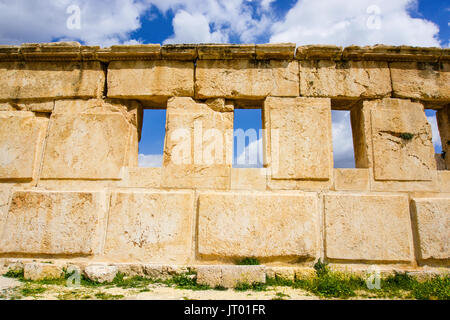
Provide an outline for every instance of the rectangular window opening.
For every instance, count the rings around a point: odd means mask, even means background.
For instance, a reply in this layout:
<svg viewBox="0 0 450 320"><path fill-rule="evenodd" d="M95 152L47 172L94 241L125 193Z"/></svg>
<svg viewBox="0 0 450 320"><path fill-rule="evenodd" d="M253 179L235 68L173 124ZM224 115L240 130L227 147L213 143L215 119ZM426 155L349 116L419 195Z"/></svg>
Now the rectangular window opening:
<svg viewBox="0 0 450 320"><path fill-rule="evenodd" d="M143 113L143 119L141 137L139 144L139 152L138 159L139 167L162 167L165 134L166 118L166 109L145 109Z"/></svg>
<svg viewBox="0 0 450 320"><path fill-rule="evenodd" d="M234 113L233 162L233 168L263 168L263 147L262 139L263 135L262 126L262 108L254 108L252 109L235 109Z"/></svg>
<svg viewBox="0 0 450 320"><path fill-rule="evenodd" d="M334 168L355 168L355 156L350 111L346 110L332 110L332 126L333 144L333 148Z"/></svg>
<svg viewBox="0 0 450 320"><path fill-rule="evenodd" d="M437 167L438 170L445 170L445 154L443 154L442 145L441 139L436 116L437 110L427 109L425 111L427 119L431 126L432 132L432 140L434 148Z"/></svg>

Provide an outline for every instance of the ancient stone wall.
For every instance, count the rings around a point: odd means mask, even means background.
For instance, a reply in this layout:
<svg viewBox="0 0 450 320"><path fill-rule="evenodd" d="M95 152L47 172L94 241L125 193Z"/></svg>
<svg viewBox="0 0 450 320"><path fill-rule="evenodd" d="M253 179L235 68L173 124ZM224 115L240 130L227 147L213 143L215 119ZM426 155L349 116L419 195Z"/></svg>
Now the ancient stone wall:
<svg viewBox="0 0 450 320"><path fill-rule="evenodd" d="M415 269L425 266L449 267L450 257L450 49L375 46L371 47L296 46L292 44L246 45L157 45L115 46L105 49L81 46L75 42L0 47L0 257L72 259L89 261L192 264L232 263L237 258L254 257L267 264L308 265L321 258L333 263L347 265L375 264ZM244 169L232 167L234 109L255 107L263 109L264 147L264 168ZM138 168L138 148L144 108L167 108L166 133L162 168ZM350 110L356 163L356 169L334 169L330 110ZM435 156L431 128L426 119L425 108L436 110L444 154Z"/></svg>

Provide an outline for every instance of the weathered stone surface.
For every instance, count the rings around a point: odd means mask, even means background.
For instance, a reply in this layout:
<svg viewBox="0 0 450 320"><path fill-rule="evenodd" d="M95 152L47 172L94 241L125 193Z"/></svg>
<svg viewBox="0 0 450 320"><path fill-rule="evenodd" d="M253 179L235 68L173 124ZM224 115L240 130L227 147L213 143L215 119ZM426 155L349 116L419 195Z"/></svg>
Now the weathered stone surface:
<svg viewBox="0 0 450 320"><path fill-rule="evenodd" d="M120 183L120 187L135 188L140 188L155 189L160 188L161 182L161 168L141 167L123 167L123 177Z"/></svg>
<svg viewBox="0 0 450 320"><path fill-rule="evenodd" d="M0 62L0 99L21 99L44 98L62 98L77 97L81 98L92 97L100 97L103 93L105 77L103 69L98 61L86 62L53 62L28 62L24 64L21 62Z"/></svg>
<svg viewBox="0 0 450 320"><path fill-rule="evenodd" d="M369 190L369 169L358 169L334 169L334 182L335 190L340 191L362 191Z"/></svg>
<svg viewBox="0 0 450 320"><path fill-rule="evenodd" d="M10 198L11 188L7 186L0 185L0 233L2 229L3 231L3 227L6 220L6 217L8 209L9 200Z"/></svg>
<svg viewBox="0 0 450 320"><path fill-rule="evenodd" d="M162 96L166 97L175 96L193 96L194 92L194 63L186 61L156 60L150 60L148 61L114 61L110 63L108 70L108 97L113 98L120 98L143 99L155 96Z"/></svg>
<svg viewBox="0 0 450 320"><path fill-rule="evenodd" d="M45 136L46 126L48 119L35 117L32 112L24 112L4 111L0 113L0 179L32 179L38 169L41 153L43 140Z"/></svg>
<svg viewBox="0 0 450 320"><path fill-rule="evenodd" d="M450 170L446 170L448 171L439 171L437 172L438 176L438 183L440 187L440 191L444 193L450 193Z"/></svg>
<svg viewBox="0 0 450 320"><path fill-rule="evenodd" d="M296 280L295 279L295 273L296 269L291 267L272 267L268 266L267 268L266 266L266 277L269 278L277 278L292 281Z"/></svg>
<svg viewBox="0 0 450 320"><path fill-rule="evenodd" d="M296 45L295 43L287 43L277 44L272 43L268 44L257 44L255 48L256 55L256 59L265 59L263 60L272 59L278 59L289 60L294 58L295 51Z"/></svg>
<svg viewBox="0 0 450 320"><path fill-rule="evenodd" d="M395 97L429 100L444 100L448 101L450 98L450 86L447 84L450 83L450 63L440 63L410 62L392 62L390 66L392 77L393 92Z"/></svg>
<svg viewBox="0 0 450 320"><path fill-rule="evenodd" d="M204 60L214 60L223 59L227 60L232 59L255 59L255 44L201 44L197 46L198 55L199 59Z"/></svg>
<svg viewBox="0 0 450 320"><path fill-rule="evenodd" d="M99 114L58 114L54 113L51 118L49 134L47 140L41 177L45 179L120 179L120 169L128 164L127 151L129 136L134 126L130 125L121 113Z"/></svg>
<svg viewBox="0 0 450 320"><path fill-rule="evenodd" d="M5 225L2 231L0 243L0 252L7 253L48 254L81 255L92 255L100 252L104 231L108 203L107 193L99 192L70 192L18 191L13 193L9 210Z"/></svg>
<svg viewBox="0 0 450 320"><path fill-rule="evenodd" d="M374 261L400 261L409 262L412 258L412 235L409 211L408 196L368 195L334 194L327 194L324 199L325 213L325 251L328 258L337 260Z"/></svg>
<svg viewBox="0 0 450 320"><path fill-rule="evenodd" d="M24 267L24 278L28 280L38 281L39 280L57 279L63 277L63 271L61 267L56 265L45 263L27 263Z"/></svg>
<svg viewBox="0 0 450 320"><path fill-rule="evenodd" d="M233 109L228 108L222 99L222 109L218 109L218 105L211 102L209 104L197 103L190 98L171 98L168 103L167 113L165 150L163 158L162 179L162 187L173 188L196 188L229 189L232 160L233 126Z"/></svg>
<svg viewBox="0 0 450 320"><path fill-rule="evenodd" d="M165 280L177 275L180 275L185 274L189 271L188 267L176 265L146 264L147 265L143 265L144 272L145 276L146 276L152 279L158 279Z"/></svg>
<svg viewBox="0 0 450 320"><path fill-rule="evenodd" d="M116 276L118 272L118 267L116 266L100 264L93 264L95 265L90 265L85 268L84 272L85 274L90 280L101 283L108 283L113 281Z"/></svg>
<svg viewBox="0 0 450 320"><path fill-rule="evenodd" d="M420 260L435 259L450 259L450 198L425 198L421 199L417 198L413 200L413 215L416 231L418 236L417 238L420 255Z"/></svg>
<svg viewBox="0 0 450 320"><path fill-rule="evenodd" d="M220 286L227 288L233 288L240 284L266 283L265 266L228 266L220 265L216 266L212 265L207 266L197 266L197 283L200 284L208 285L213 288Z"/></svg>
<svg viewBox="0 0 450 320"><path fill-rule="evenodd" d="M268 60L262 61L241 59L239 60L200 60L197 62L196 75L196 97L201 99L206 98L222 97L231 99L240 98L251 98L249 99L263 98L267 96L298 96L299 92L299 88L298 65L297 61L279 60Z"/></svg>
<svg viewBox="0 0 450 320"><path fill-rule="evenodd" d="M206 257L212 256L219 257L258 257L262 258L281 257L295 257L314 258L316 254L318 237L318 207L316 195L233 193L204 193L199 196L198 245L198 253Z"/></svg>
<svg viewBox="0 0 450 320"><path fill-rule="evenodd" d="M192 192L127 192L113 193L111 203L105 249L105 254L109 259L146 262L168 262L185 263L191 258L192 232L192 227L194 216L194 198Z"/></svg>
<svg viewBox="0 0 450 320"><path fill-rule="evenodd" d="M388 99L388 101L378 102L365 102L371 106L371 116L372 138L374 165L374 178L377 180L423 180L432 180L432 171L436 170L436 163L434 159L434 148L432 142L432 135L431 126L427 120L422 104Z"/></svg>
<svg viewBox="0 0 450 320"><path fill-rule="evenodd" d="M324 60L314 61L307 60L303 61L299 61L300 77L300 95L307 97L331 97L338 98L342 97L353 98L372 98L389 96L392 90L389 70L387 62L375 61L338 61Z"/></svg>
<svg viewBox="0 0 450 320"><path fill-rule="evenodd" d="M267 182L266 172L266 168L233 168L231 171L231 190L252 190L265 191Z"/></svg>
<svg viewBox="0 0 450 320"><path fill-rule="evenodd" d="M270 97L265 100L264 115L265 126L268 131L269 138L267 142L269 149L268 153L270 157L269 161L273 179L329 180L332 175L333 162L332 157L331 112L330 100L317 98L278 98Z"/></svg>

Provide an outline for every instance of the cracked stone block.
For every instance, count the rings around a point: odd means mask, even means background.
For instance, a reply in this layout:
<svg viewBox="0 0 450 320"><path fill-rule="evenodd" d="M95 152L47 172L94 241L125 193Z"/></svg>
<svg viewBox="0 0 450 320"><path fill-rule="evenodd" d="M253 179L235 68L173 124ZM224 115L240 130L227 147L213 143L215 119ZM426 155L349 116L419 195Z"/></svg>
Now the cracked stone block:
<svg viewBox="0 0 450 320"><path fill-rule="evenodd" d="M117 266L99 264L88 265L84 270L84 274L92 281L100 283L109 283L113 281L117 274L119 270Z"/></svg>
<svg viewBox="0 0 450 320"><path fill-rule="evenodd" d="M209 98L227 98L231 99L240 98L250 98L248 99L263 98L269 96L298 96L299 92L299 81L298 62L286 60L257 60L238 59L234 60L201 60L197 61L196 75L196 98L202 99Z"/></svg>
<svg viewBox="0 0 450 320"><path fill-rule="evenodd" d="M24 265L24 279L36 281L43 280L59 279L64 275L63 271L61 267L56 265L45 263L28 263Z"/></svg>
<svg viewBox="0 0 450 320"><path fill-rule="evenodd" d="M44 117L36 117L33 112L21 111L2 111L0 114L0 179L25 179L30 180L36 175L39 164L41 151L45 136L45 132L47 127L48 119Z"/></svg>
<svg viewBox="0 0 450 320"><path fill-rule="evenodd" d="M418 243L421 260L433 259L434 260L446 260L450 259L450 198L417 198L413 200L413 217L418 237Z"/></svg>
<svg viewBox="0 0 450 320"><path fill-rule="evenodd" d="M220 286L227 288L233 288L240 284L266 283L265 266L244 266L209 265L205 266L197 266L197 284L209 285L212 288Z"/></svg>
<svg viewBox="0 0 450 320"><path fill-rule="evenodd" d="M79 62L57 61L51 61L49 62L0 62L0 99L22 99L45 98L64 98L77 97L81 98L96 97L101 97L104 88L105 74L99 61Z"/></svg>
<svg viewBox="0 0 450 320"><path fill-rule="evenodd" d="M318 239L318 203L316 195L297 195L277 193L272 194L258 193L203 193L199 195L198 242L198 253L206 258L211 257L246 257L269 258L274 257L307 258L312 259L317 255Z"/></svg>
<svg viewBox="0 0 450 320"><path fill-rule="evenodd" d="M177 97L169 100L167 109L166 138L164 150L161 185L166 188L189 188L202 189L206 188L226 190L230 188L230 179L232 163L234 106L226 104L224 99L209 100L204 103L196 103L192 98L181 98Z"/></svg>
<svg viewBox="0 0 450 320"><path fill-rule="evenodd" d="M392 90L388 63L380 61L342 61L322 60L314 61L307 60L299 62L300 76L300 95L305 97L362 98L370 98L385 97L390 95Z"/></svg>
<svg viewBox="0 0 450 320"><path fill-rule="evenodd" d="M93 255L99 253L105 230L104 230L109 201L106 192L60 192L38 191L17 191L13 193L7 217L0 239L0 253L81 255Z"/></svg>
<svg viewBox="0 0 450 320"><path fill-rule="evenodd" d="M450 98L450 86L448 85L450 82L450 63L405 62L391 62L390 66L392 77L393 90L394 96L402 98L407 98L437 101L448 101Z"/></svg>
<svg viewBox="0 0 450 320"><path fill-rule="evenodd" d="M382 261L391 262L395 261L410 262L412 258L412 236L408 197L404 196L372 195L332 194L327 194L324 199L325 219L325 251L328 259L362 261Z"/></svg>
<svg viewBox="0 0 450 320"><path fill-rule="evenodd" d="M4 222L5 224L8 208L10 195L11 193L11 188L6 186L0 185L0 230L3 230Z"/></svg>
<svg viewBox="0 0 450 320"><path fill-rule="evenodd" d="M330 99L314 98L282 98L268 97L265 102L264 109L264 119L268 137L267 142L270 159L268 160L272 179L283 180L329 180L332 175L333 164L331 122L331 108Z"/></svg>
<svg viewBox="0 0 450 320"><path fill-rule="evenodd" d="M165 263L185 263L191 258L192 232L192 227L194 216L194 198L192 192L144 192L134 191L132 192L120 192L112 194L111 205L105 247L105 256L116 261L131 261Z"/></svg>
<svg viewBox="0 0 450 320"><path fill-rule="evenodd" d="M186 96L192 97L194 94L194 63L190 61L160 60L150 60L146 61L114 61L109 64L108 71L108 97L112 98L131 99L144 99L157 96L159 97Z"/></svg>

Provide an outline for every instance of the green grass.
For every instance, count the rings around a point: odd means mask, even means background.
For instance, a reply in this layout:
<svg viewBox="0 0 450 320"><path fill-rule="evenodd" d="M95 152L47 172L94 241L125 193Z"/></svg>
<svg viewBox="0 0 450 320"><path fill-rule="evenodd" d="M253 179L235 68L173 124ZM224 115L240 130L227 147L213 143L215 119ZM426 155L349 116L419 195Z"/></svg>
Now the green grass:
<svg viewBox="0 0 450 320"><path fill-rule="evenodd" d="M35 296L44 293L47 289L43 287L34 287L26 286L20 290L21 294L21 295L26 297L31 296Z"/></svg>
<svg viewBox="0 0 450 320"><path fill-rule="evenodd" d="M239 265L260 265L260 263L258 259L254 258L244 258L244 259L236 261L236 264Z"/></svg>
<svg viewBox="0 0 450 320"><path fill-rule="evenodd" d="M96 292L95 296L97 299L104 300L116 300L124 298L124 296L122 295L115 295L107 293L101 292L97 293Z"/></svg>

